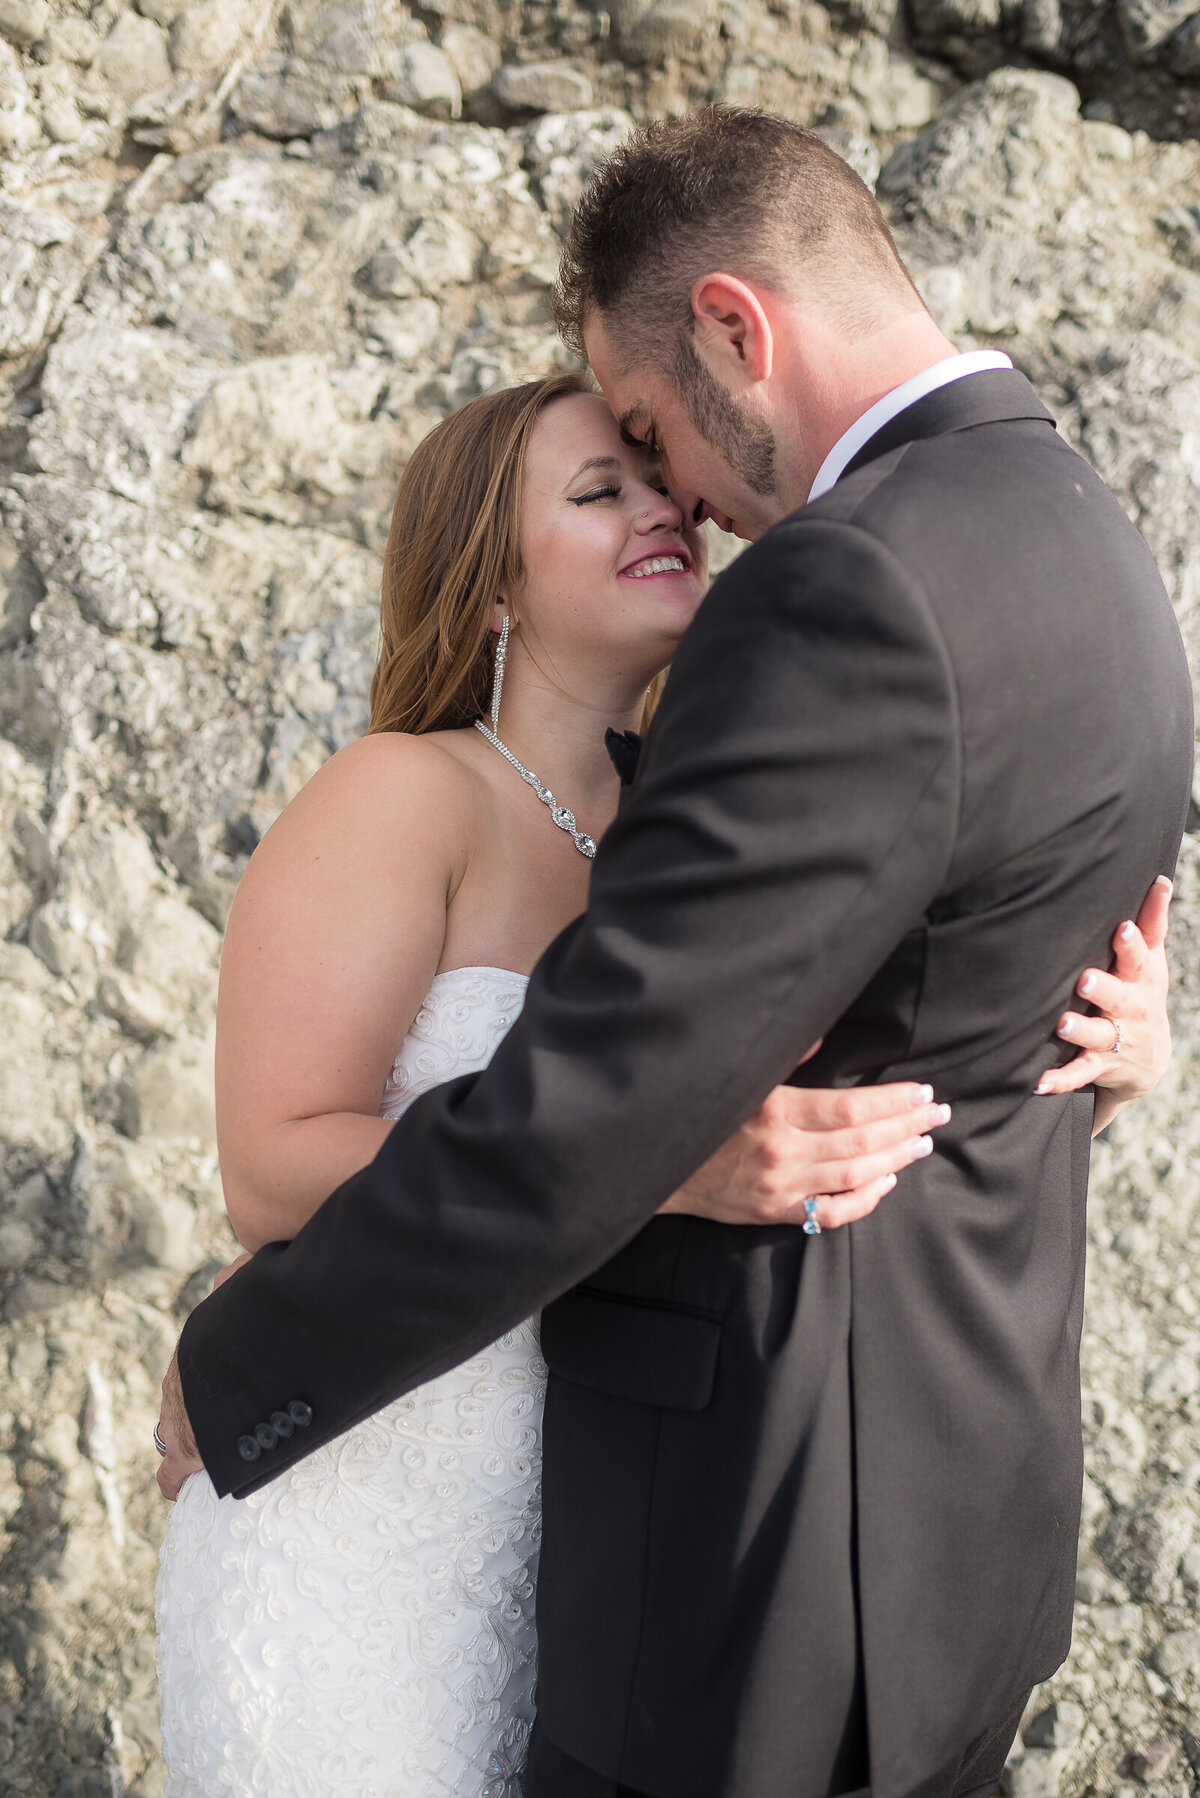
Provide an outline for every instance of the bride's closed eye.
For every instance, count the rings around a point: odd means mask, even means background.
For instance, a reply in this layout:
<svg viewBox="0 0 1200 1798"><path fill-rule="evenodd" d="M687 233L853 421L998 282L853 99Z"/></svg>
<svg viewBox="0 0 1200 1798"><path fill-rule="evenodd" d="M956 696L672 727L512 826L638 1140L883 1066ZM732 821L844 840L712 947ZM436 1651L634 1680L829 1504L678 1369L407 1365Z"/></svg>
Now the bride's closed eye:
<svg viewBox="0 0 1200 1798"><path fill-rule="evenodd" d="M569 502L577 507L605 499L620 499L623 489L622 484L617 481L609 481L590 489L579 496L567 495ZM655 464L639 477L644 484L664 497L669 497L669 490L660 468Z"/></svg>
<svg viewBox="0 0 1200 1798"><path fill-rule="evenodd" d="M580 496L569 496L571 504L579 506L601 499L619 497L621 490L619 486L610 484L605 486L593 489Z"/></svg>

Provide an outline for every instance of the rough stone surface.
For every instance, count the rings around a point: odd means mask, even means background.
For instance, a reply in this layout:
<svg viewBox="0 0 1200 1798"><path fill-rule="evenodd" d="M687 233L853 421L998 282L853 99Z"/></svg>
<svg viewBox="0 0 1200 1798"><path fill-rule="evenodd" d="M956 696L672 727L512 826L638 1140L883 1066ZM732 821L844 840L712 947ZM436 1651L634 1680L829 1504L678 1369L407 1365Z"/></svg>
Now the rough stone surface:
<svg viewBox="0 0 1200 1798"><path fill-rule="evenodd" d="M1008 349L1148 536L1195 654L1200 599L1200 11L1174 0L915 0L910 12L887 0L618 0L601 12L564 0L445 0L409 11L399 0L0 0L0 1364L0 1786L17 1795L160 1794L149 1603L162 1516L148 1450L158 1382L181 1319L234 1248L221 1209L212 1122L211 1047L219 932L249 850L305 778L365 724L381 551L396 472L428 426L478 391L561 362L548 310L559 241L588 170L640 117L717 100L768 105L817 126L878 190L929 305L961 344ZM1073 1657L1033 1702L1005 1784L1026 1798L1177 1797L1200 1790L1200 1298L1189 1275L1200 1194L1200 1126L1193 1103L1200 1045L1200 887L1194 834L1181 861L1173 941L1178 1062L1158 1095L1118 1123L1095 1152L1084 1363L1087 1472Z"/></svg>
<svg viewBox="0 0 1200 1798"><path fill-rule="evenodd" d="M439 47L449 59L459 83L461 94L469 100L488 87L500 64L500 50L495 40L474 26L452 23L441 31L438 41Z"/></svg>
<svg viewBox="0 0 1200 1798"><path fill-rule="evenodd" d="M0 0L0 33L12 44L22 49L29 49L44 36L50 20L50 7L46 0Z"/></svg>
<svg viewBox="0 0 1200 1798"><path fill-rule="evenodd" d="M453 61L443 49L418 41L406 46L400 51L389 87L389 97L434 118L458 118L462 109L462 89Z"/></svg>
<svg viewBox="0 0 1200 1798"><path fill-rule="evenodd" d="M522 65L505 65L499 70L492 83L492 91L503 106L514 112L559 113L585 110L592 105L593 89L587 76L559 62Z"/></svg>

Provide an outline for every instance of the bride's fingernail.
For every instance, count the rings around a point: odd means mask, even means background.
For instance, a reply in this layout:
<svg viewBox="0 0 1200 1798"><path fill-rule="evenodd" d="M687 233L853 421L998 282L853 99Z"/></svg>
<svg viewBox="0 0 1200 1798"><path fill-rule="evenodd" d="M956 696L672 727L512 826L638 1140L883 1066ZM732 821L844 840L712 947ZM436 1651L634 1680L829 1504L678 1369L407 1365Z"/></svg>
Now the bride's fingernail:
<svg viewBox="0 0 1200 1798"><path fill-rule="evenodd" d="M943 1125L949 1122L952 1114L951 1107L947 1102L935 1106L931 1120L931 1125L935 1127Z"/></svg>
<svg viewBox="0 0 1200 1798"><path fill-rule="evenodd" d="M1168 877L1164 875L1157 876L1155 884L1165 887L1168 896L1173 895L1174 886L1174 882Z"/></svg>
<svg viewBox="0 0 1200 1798"><path fill-rule="evenodd" d="M1093 973L1089 971L1082 976L1078 984L1077 989L1081 996L1088 997L1095 987L1095 978Z"/></svg>
<svg viewBox="0 0 1200 1798"><path fill-rule="evenodd" d="M912 1100L913 1107L918 1108L932 1102L934 1095L933 1086L922 1084L914 1089Z"/></svg>
<svg viewBox="0 0 1200 1798"><path fill-rule="evenodd" d="M914 1159L923 1158L932 1153L934 1144L931 1137L924 1135L914 1140L911 1146L911 1152Z"/></svg>
<svg viewBox="0 0 1200 1798"><path fill-rule="evenodd" d="M1126 921L1121 926L1118 932L1118 940L1123 943L1128 943L1133 940L1136 928L1135 924L1131 921Z"/></svg>
<svg viewBox="0 0 1200 1798"><path fill-rule="evenodd" d="M885 1178L882 1184L882 1193L885 1194L894 1189L897 1183L897 1177L894 1173Z"/></svg>
<svg viewBox="0 0 1200 1798"><path fill-rule="evenodd" d="M1034 1090L1036 1094L1046 1094L1052 1090L1052 1082L1048 1079L1044 1078L1038 1082Z"/></svg>
<svg viewBox="0 0 1200 1798"><path fill-rule="evenodd" d="M1069 1037L1075 1033L1076 1027L1073 1014L1066 1014L1060 1021L1057 1027L1057 1034Z"/></svg>

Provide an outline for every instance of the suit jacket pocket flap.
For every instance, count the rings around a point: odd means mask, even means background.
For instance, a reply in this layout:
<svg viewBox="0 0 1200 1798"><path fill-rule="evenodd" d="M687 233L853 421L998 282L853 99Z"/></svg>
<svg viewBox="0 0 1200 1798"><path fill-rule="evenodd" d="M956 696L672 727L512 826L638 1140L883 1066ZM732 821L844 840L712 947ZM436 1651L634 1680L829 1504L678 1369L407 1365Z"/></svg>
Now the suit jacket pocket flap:
<svg viewBox="0 0 1200 1798"><path fill-rule="evenodd" d="M708 1405L713 1387L722 1325L716 1317L582 1288L570 1292L544 1310L541 1329L542 1352L553 1374L615 1397L651 1405L697 1411Z"/></svg>

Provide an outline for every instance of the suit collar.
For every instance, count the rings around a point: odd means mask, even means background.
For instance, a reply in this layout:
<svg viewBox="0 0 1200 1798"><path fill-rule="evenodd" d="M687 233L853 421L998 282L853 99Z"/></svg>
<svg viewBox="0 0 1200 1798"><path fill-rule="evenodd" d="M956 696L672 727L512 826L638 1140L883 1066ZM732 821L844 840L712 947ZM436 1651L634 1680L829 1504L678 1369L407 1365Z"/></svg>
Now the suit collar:
<svg viewBox="0 0 1200 1798"><path fill-rule="evenodd" d="M952 354L921 369L879 398L851 423L828 452L814 478L809 495L810 503L831 490L858 451L888 423L922 398L940 388L981 370L1012 367L1011 359L1002 352L987 350Z"/></svg>
<svg viewBox="0 0 1200 1798"><path fill-rule="evenodd" d="M1040 401L1026 378L1014 369L991 369L969 374L924 396L885 423L849 460L842 475L851 473L907 443L994 422L1036 420L1055 425L1054 417Z"/></svg>

